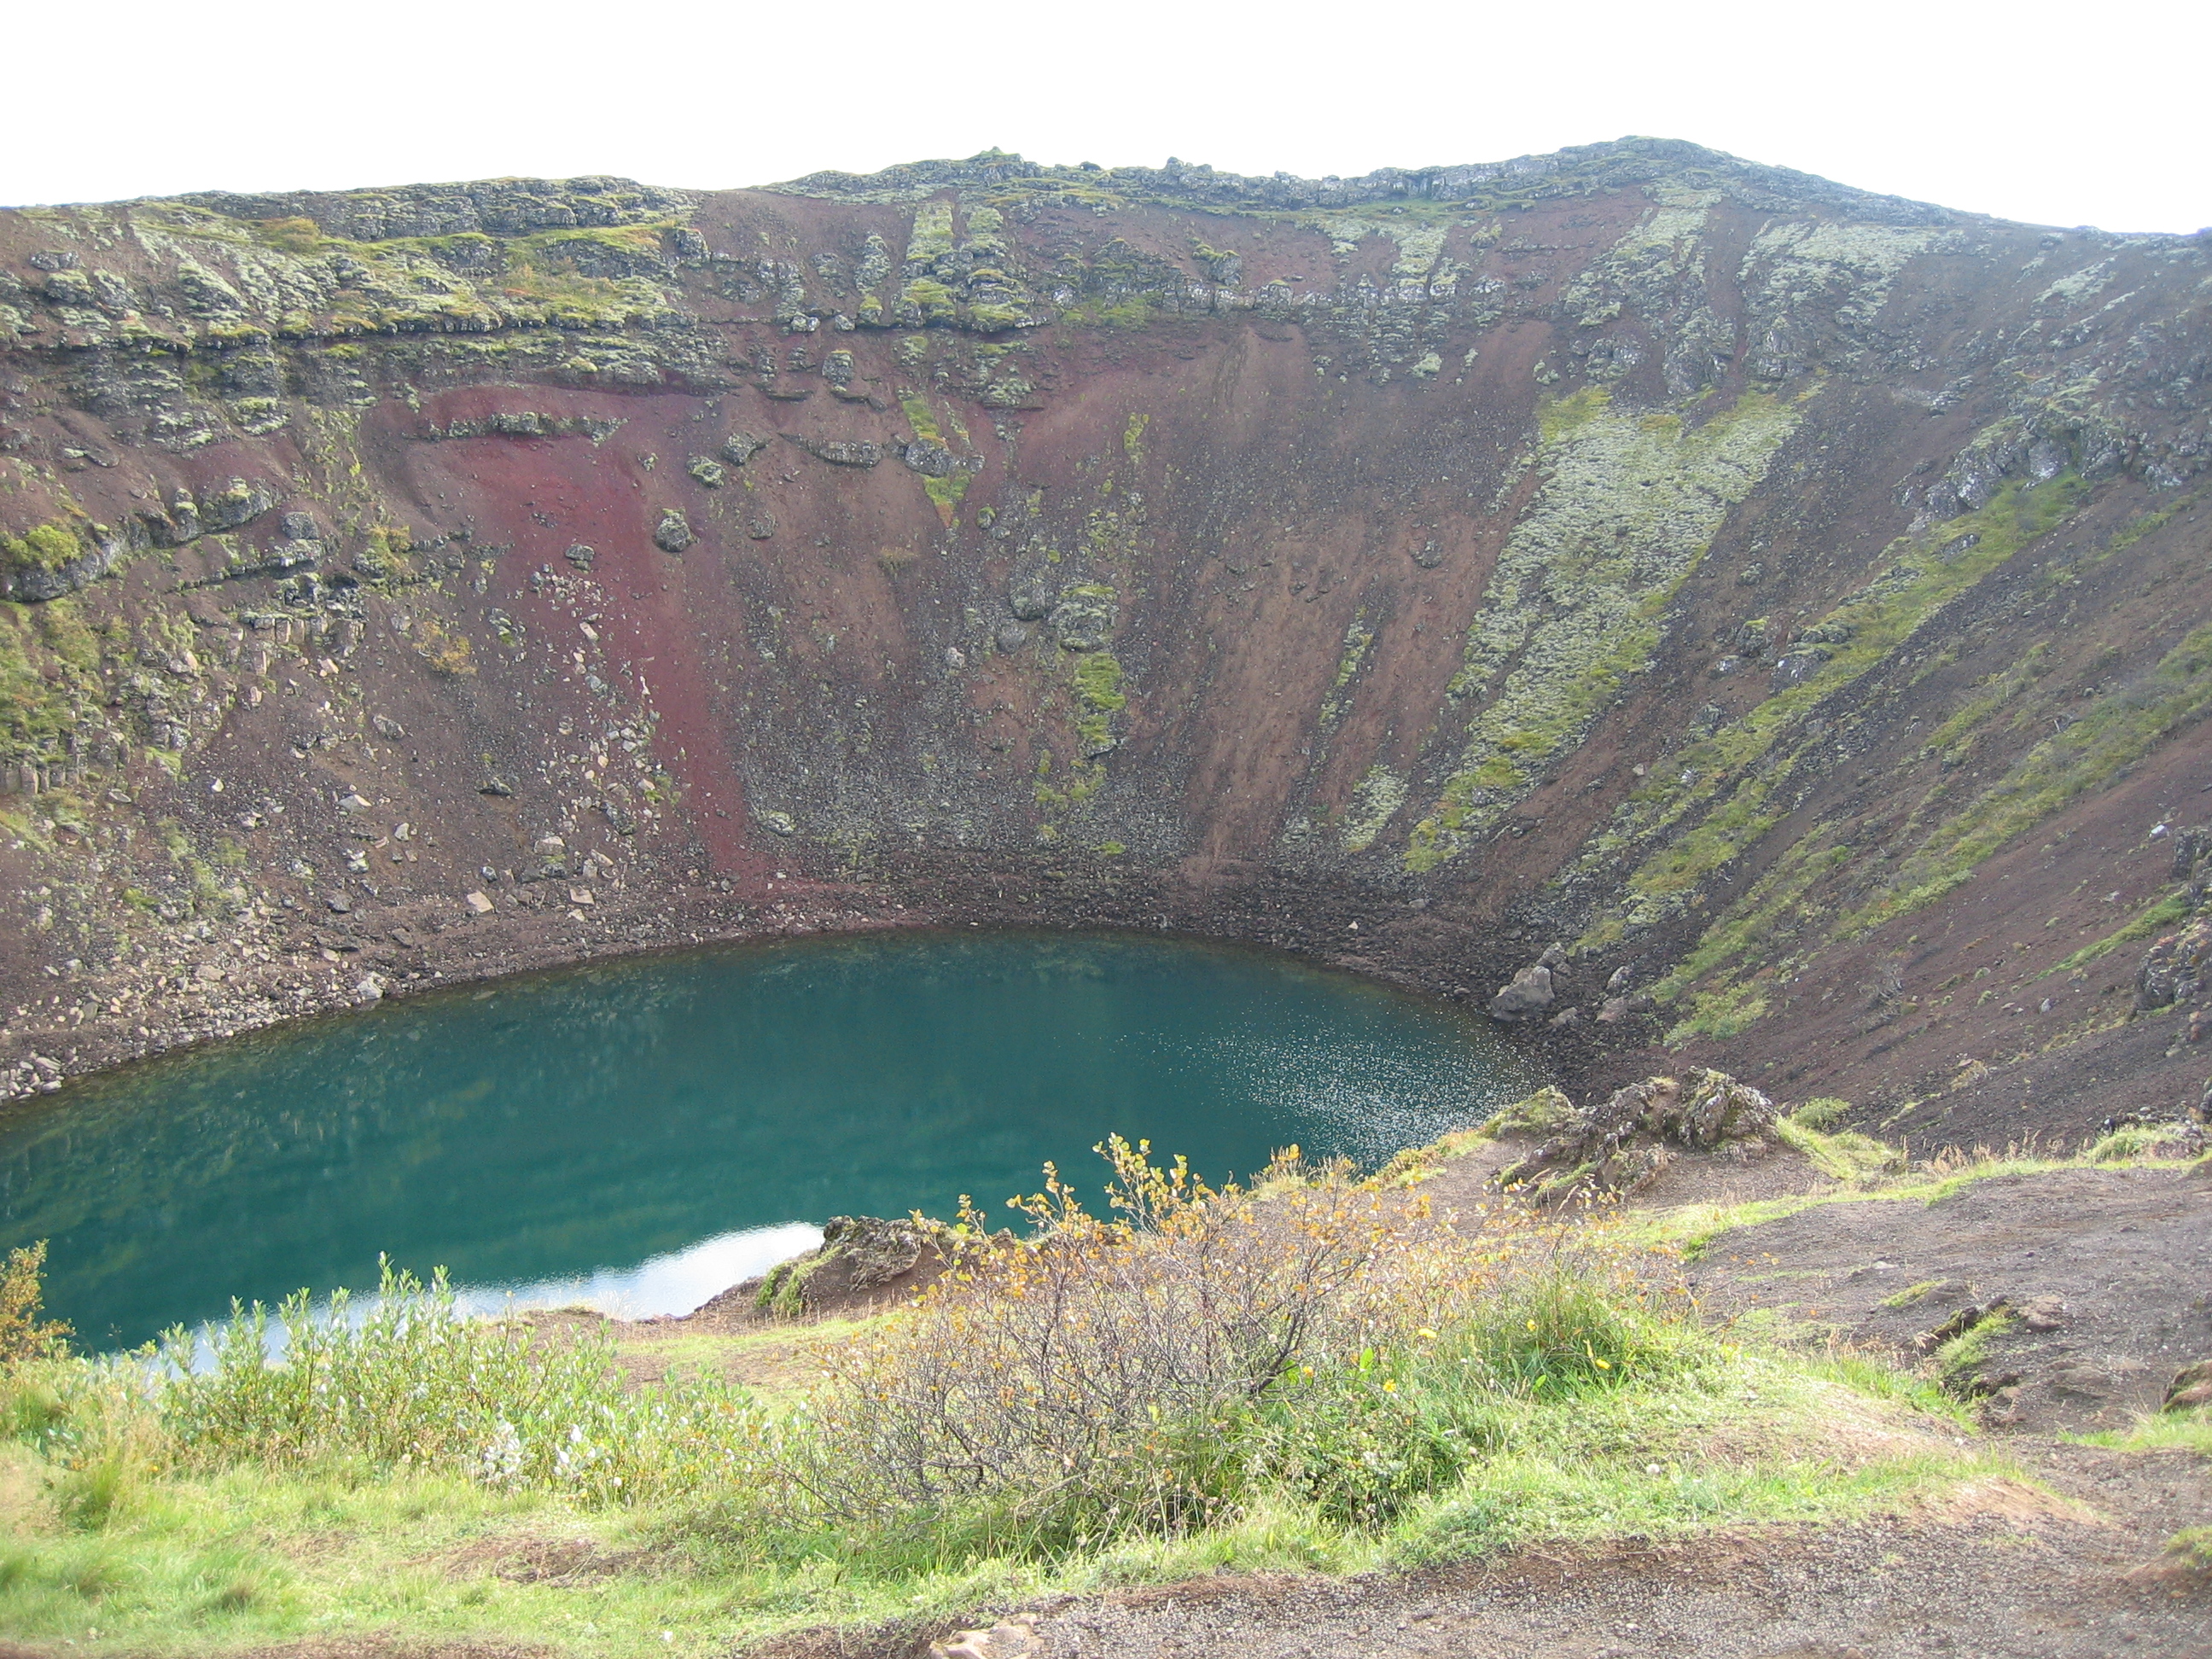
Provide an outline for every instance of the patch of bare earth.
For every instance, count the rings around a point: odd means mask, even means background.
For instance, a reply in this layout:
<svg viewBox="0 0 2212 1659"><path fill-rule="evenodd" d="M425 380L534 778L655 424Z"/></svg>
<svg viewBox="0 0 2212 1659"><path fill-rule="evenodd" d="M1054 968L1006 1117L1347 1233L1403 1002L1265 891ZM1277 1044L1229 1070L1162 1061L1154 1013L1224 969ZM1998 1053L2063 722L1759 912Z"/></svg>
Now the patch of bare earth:
<svg viewBox="0 0 2212 1659"><path fill-rule="evenodd" d="M1710 1309L1732 1314L1762 1309L1789 1321L1826 1328L1848 1342L1912 1358L1933 1351L1936 1333L1971 1328L1973 1312L1999 1316L1984 1358L1961 1385L1985 1401L1992 1427L2039 1430L2115 1430L2160 1404L2166 1387L2181 1367L2212 1352L2212 1182L2169 1168L2079 1169L1983 1179L1932 1205L1916 1199L1829 1203L1720 1237L1690 1268L1691 1283Z"/></svg>
<svg viewBox="0 0 2212 1659"><path fill-rule="evenodd" d="M1033 1625L1011 1624L969 1650L988 1659L1149 1659L1150 1656L1236 1653L1256 1659L1332 1659L1338 1655L1609 1659L1680 1655L1707 1659L1872 1659L1893 1656L2084 1656L2127 1653L2203 1656L2212 1597L2128 1576L2157 1545L2125 1523L2063 1518L2006 1493L1987 1512L1947 1518L1918 1516L1820 1530L1799 1528L1711 1535L1675 1545L1621 1544L1599 1551L1529 1551L1503 1560L1383 1579L1217 1579L1044 1607Z"/></svg>

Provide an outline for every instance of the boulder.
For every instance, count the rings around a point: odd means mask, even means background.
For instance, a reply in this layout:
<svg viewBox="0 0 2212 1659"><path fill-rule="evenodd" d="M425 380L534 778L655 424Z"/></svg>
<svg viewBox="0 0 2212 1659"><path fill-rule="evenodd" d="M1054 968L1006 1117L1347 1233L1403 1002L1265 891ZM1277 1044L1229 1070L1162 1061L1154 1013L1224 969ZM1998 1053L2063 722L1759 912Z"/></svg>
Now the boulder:
<svg viewBox="0 0 2212 1659"><path fill-rule="evenodd" d="M1499 989L1489 1004L1488 1012L1493 1018L1507 1022L1516 1022L1534 1017L1551 1006L1554 996L1552 971L1539 963L1520 969L1510 982Z"/></svg>
<svg viewBox="0 0 2212 1659"><path fill-rule="evenodd" d="M680 554L696 543L696 538L684 514L673 508L665 508L653 532L653 540L657 547L670 554Z"/></svg>

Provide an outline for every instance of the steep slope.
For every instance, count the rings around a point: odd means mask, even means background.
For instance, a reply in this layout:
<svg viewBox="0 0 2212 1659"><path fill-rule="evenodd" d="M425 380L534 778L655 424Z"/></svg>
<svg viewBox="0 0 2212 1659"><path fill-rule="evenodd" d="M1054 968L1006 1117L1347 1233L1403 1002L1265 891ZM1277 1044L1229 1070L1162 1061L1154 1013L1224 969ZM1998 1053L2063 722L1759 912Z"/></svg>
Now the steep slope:
<svg viewBox="0 0 2212 1659"><path fill-rule="evenodd" d="M1506 163L1324 181L1033 167L1005 154L707 196L587 178L0 213L0 452L8 904L0 971L15 1091L133 1052L447 977L678 939L827 926L1035 920L1194 928L1279 942L1482 1002L1556 945L1500 1007L1591 1080L1644 1068L1662 1040L1796 1094L1844 1094L1925 1138L2073 1131L2116 1109L2194 1099L2178 1018L2126 1021L2139 943L2186 915L2206 701L2207 240L2041 230L1874 196L1667 141L1629 140Z"/></svg>

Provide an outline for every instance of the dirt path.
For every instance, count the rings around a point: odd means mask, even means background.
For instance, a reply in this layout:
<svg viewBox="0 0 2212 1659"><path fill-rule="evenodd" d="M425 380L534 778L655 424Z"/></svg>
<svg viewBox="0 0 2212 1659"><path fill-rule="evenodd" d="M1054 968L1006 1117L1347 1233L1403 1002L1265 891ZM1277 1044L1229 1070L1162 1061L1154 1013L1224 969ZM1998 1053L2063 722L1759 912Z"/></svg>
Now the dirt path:
<svg viewBox="0 0 2212 1659"><path fill-rule="evenodd" d="M1625 1545L1595 1554L1534 1551L1498 1565L1368 1580L1210 1580L1067 1605L969 1645L991 1659L1132 1659L1232 1653L1255 1659L1337 1659L1337 1656L1482 1656L1486 1659L1612 1659L1676 1655L1707 1659L1850 1659L1929 1655L2046 1659L2128 1653L2202 1659L2212 1648L2212 1594L2156 1577L2128 1576L2157 1544L2140 1519L2075 1517L2021 1488L1995 1486L1966 1498L1980 1513L1836 1528L1717 1536L1659 1548ZM2106 1457L2069 1474L2094 1483ZM2191 1474L2200 1511L2205 1496L2201 1463Z"/></svg>

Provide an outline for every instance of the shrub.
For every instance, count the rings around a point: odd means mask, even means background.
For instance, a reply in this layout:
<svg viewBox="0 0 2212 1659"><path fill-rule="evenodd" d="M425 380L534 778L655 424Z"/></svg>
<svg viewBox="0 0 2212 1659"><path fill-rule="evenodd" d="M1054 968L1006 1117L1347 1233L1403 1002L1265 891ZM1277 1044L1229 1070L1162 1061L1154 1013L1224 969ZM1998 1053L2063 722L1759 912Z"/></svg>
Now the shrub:
<svg viewBox="0 0 2212 1659"><path fill-rule="evenodd" d="M1017 1510L1083 1527L1180 1530L1219 1509L1223 1474L1215 1449L1229 1420L1246 1417L1271 1385L1315 1351L1343 1342L1389 1238L1396 1206L1337 1171L1292 1181L1295 1152L1270 1168L1267 1202L1235 1186L1212 1192L1180 1161L1164 1171L1118 1137L1100 1150L1114 1168L1113 1220L1091 1215L1049 1165L1044 1192L1014 1202L1033 1225L1029 1237L988 1232L973 1209L942 1240L951 1265L903 1326L846 1358L816 1412L819 1434L796 1477L829 1514L855 1519L963 1498L1018 1497Z"/></svg>
<svg viewBox="0 0 2212 1659"><path fill-rule="evenodd" d="M1806 1128L1817 1132L1828 1132L1851 1110L1851 1102L1834 1097L1815 1097L1805 1101L1790 1115L1790 1120Z"/></svg>
<svg viewBox="0 0 2212 1659"><path fill-rule="evenodd" d="M604 1334L550 1341L517 1321L461 1320L442 1273L428 1285L386 1264L376 1302L357 1323L345 1292L334 1293L327 1315L313 1310L304 1291L286 1300L276 1316L283 1334L282 1360L270 1358L270 1321L264 1307L239 1308L212 1338L212 1363L196 1371L198 1339L179 1327L163 1340L169 1375L161 1392L161 1413L181 1459L207 1466L247 1459L277 1467L355 1462L380 1471L443 1469L494 1486L562 1489L592 1501L629 1500L754 1478L773 1437L765 1416L740 1396L714 1383L677 1383L625 1394Z"/></svg>
<svg viewBox="0 0 2212 1659"><path fill-rule="evenodd" d="M0 1273L0 1366L59 1355L72 1329L66 1322L44 1320L41 1278L46 1249L44 1240L11 1250Z"/></svg>
<svg viewBox="0 0 2212 1659"><path fill-rule="evenodd" d="M1614 1387L1669 1364L1689 1330L1606 1246L1603 1224L1579 1224L1585 1246L1515 1207L1464 1234L1428 1215L1425 1201L1337 1167L1313 1170L1285 1153L1250 1189L1208 1190L1180 1160L1165 1170L1118 1139L1099 1149L1113 1166L1112 1220L1090 1215L1049 1166L1045 1192L1018 1202L1030 1234L988 1233L971 1210L943 1243L952 1266L891 1332L847 1354L813 1407L813 1436L795 1447L791 1480L818 1518L866 1524L967 1514L1000 1548L1059 1553L1128 1534L1174 1534L1231 1518L1265 1492L1286 1490L1339 1525L1371 1528L1459 1477L1499 1404Z"/></svg>

